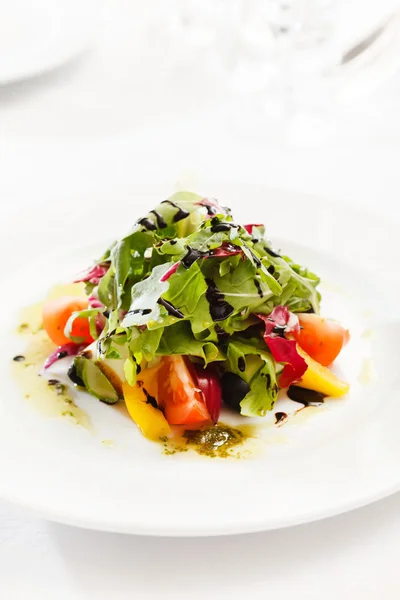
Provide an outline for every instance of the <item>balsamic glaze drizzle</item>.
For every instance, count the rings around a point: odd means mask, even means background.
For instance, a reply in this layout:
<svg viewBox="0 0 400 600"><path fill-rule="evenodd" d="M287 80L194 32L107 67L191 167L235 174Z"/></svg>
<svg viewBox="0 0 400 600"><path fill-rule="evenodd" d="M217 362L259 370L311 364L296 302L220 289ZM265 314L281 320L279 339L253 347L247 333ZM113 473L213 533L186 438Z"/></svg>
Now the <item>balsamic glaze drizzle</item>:
<svg viewBox="0 0 400 600"><path fill-rule="evenodd" d="M137 308L139 309L134 309L127 312L126 314L140 314L144 316L151 313L152 311L152 309L145 309ZM110 333L109 335L114 335ZM114 332L115 334L115 331Z"/></svg>
<svg viewBox="0 0 400 600"><path fill-rule="evenodd" d="M264 251L268 254L273 257L280 258L282 257L276 252L270 248L266 246L264 246Z"/></svg>
<svg viewBox="0 0 400 600"><path fill-rule="evenodd" d="M159 213L155 210L151 210L150 213L154 214L156 218L157 224L158 229L163 229L167 227L167 224L160 213Z"/></svg>
<svg viewBox="0 0 400 600"><path fill-rule="evenodd" d="M185 316L182 312L175 307L171 303L164 299L160 297L157 302L164 307L171 316L178 318L184 318Z"/></svg>
<svg viewBox="0 0 400 600"><path fill-rule="evenodd" d="M188 217L190 213L181 208L176 204L172 201L168 200L165 200L161 203L167 203L178 210L176 214L174 215L173 220L174 223L178 222L183 219Z"/></svg>
<svg viewBox="0 0 400 600"><path fill-rule="evenodd" d="M234 307L224 300L224 295L219 291L214 282L210 279L205 279L208 286L206 293L206 298L209 303L210 310L210 314L214 322L223 320L229 317L234 311Z"/></svg>
<svg viewBox="0 0 400 600"><path fill-rule="evenodd" d="M246 367L246 364L244 359L241 355L238 360L238 367L239 371L244 372Z"/></svg>
<svg viewBox="0 0 400 600"><path fill-rule="evenodd" d="M287 392L287 396L292 400L299 403L304 405L304 407L313 406L317 406L323 404L326 396L322 393L311 390L297 386L292 385L288 388Z"/></svg>
<svg viewBox="0 0 400 600"><path fill-rule="evenodd" d="M284 412L276 412L275 415L276 420L275 423L277 425L281 423L287 419L288 417L288 415Z"/></svg>
<svg viewBox="0 0 400 600"><path fill-rule="evenodd" d="M153 231L157 230L157 226L149 219L145 217L139 220L138 219L138 224L143 226L143 227L149 231Z"/></svg>
<svg viewBox="0 0 400 600"><path fill-rule="evenodd" d="M254 281L255 287L256 285L257 292L261 299L264 295L259 281L255 278Z"/></svg>

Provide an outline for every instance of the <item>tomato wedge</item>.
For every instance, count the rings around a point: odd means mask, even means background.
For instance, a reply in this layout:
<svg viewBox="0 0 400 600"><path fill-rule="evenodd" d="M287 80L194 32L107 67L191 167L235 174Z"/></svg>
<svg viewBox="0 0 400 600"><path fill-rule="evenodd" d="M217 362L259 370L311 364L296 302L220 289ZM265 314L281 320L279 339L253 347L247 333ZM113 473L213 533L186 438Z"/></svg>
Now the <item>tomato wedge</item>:
<svg viewBox="0 0 400 600"><path fill-rule="evenodd" d="M350 339L349 331L333 320L326 319L314 314L298 314L300 326L300 332L293 331L291 334L301 348L312 358L323 366L329 366L336 358L342 349Z"/></svg>
<svg viewBox="0 0 400 600"><path fill-rule="evenodd" d="M205 402L204 397L200 389L196 387L194 370L188 359L180 355L163 356L161 366L158 372L158 395L157 400L159 405L162 409L169 424L173 425L196 424L208 421L210 420L210 415Z"/></svg>
<svg viewBox="0 0 400 600"><path fill-rule="evenodd" d="M88 299L72 296L64 296L57 298L48 300L44 305L42 314L43 320L43 327L52 341L57 345L62 345L72 342L64 333L67 322L73 313L84 310L88 308ZM81 343L89 344L94 341L90 333L89 319L80 317L75 319L71 332L71 336L79 339Z"/></svg>

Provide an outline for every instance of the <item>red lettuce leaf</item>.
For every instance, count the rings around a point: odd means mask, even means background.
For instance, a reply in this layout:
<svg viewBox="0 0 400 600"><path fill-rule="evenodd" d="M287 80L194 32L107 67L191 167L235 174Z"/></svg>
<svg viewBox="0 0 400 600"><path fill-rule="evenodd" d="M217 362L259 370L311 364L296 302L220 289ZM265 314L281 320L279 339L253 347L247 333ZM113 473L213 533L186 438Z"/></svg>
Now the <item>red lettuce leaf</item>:
<svg viewBox="0 0 400 600"><path fill-rule="evenodd" d="M279 386L283 388L287 387L300 379L307 369L307 364L303 357L298 353L295 340L287 339L284 335L299 329L298 319L284 306L277 306L269 316L259 314L255 315L265 322L265 328L264 339L272 355L276 362L286 363L279 379Z"/></svg>
<svg viewBox="0 0 400 600"><path fill-rule="evenodd" d="M109 265L96 264L85 271L77 275L77 277L74 281L74 283L89 282L95 285L98 285L101 279L107 272L109 268Z"/></svg>
<svg viewBox="0 0 400 600"><path fill-rule="evenodd" d="M197 386L201 391L204 397L207 409L214 424L217 423L220 415L222 400L222 390L218 373L211 367L204 368L195 364L195 377Z"/></svg>
<svg viewBox="0 0 400 600"><path fill-rule="evenodd" d="M68 356L74 356L78 354L82 350L86 347L86 345L76 344L72 342L58 347L46 360L44 364L44 369L50 368L55 362L64 358Z"/></svg>

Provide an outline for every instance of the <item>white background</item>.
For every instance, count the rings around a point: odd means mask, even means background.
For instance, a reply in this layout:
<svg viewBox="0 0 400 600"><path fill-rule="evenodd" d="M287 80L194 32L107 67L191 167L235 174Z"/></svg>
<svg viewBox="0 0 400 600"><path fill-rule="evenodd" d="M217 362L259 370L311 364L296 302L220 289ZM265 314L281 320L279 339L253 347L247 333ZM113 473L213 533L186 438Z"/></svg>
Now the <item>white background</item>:
<svg viewBox="0 0 400 600"><path fill-rule="evenodd" d="M71 197L85 199L86 194L109 191L110 204L99 206L101 213L117 209L119 192L135 182L165 181L167 194L178 179L198 183L211 180L259 183L308 192L335 200L345 220L348 201L400 220L399 196L400 192L400 74L386 83L375 95L360 102L354 110L337 119L335 135L320 147L290 148L271 144L268 139L246 139L226 118L229 95L219 79L185 63L171 72L168 51L153 30L153 43L144 47L142 9L139 2L120 0L108 7L88 51L61 69L37 79L0 88L0 216L4 231L11 219L23 233L31 225L24 218L33 208L46 219L46 207ZM372 506L322 522L269 533L224 538L191 540L139 538L85 531L42 521L20 509L0 502L0 596L6 598L216 598L330 598L399 599L398 557L400 552L400 503L397 495ZM4 257L7 250L4 236L0 245Z"/></svg>

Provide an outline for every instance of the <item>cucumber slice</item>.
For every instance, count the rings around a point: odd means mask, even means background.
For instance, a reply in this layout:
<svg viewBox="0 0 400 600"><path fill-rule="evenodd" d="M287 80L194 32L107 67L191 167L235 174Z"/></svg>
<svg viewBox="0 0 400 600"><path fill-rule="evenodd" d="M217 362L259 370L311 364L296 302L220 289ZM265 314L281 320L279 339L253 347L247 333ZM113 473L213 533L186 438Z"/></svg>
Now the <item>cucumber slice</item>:
<svg viewBox="0 0 400 600"><path fill-rule="evenodd" d="M114 404L119 400L119 396L111 383L98 367L90 360L83 357L77 357L77 363L76 368L79 375L83 381L88 392L103 402L110 404Z"/></svg>
<svg viewBox="0 0 400 600"><path fill-rule="evenodd" d="M81 376L82 368L82 364L85 359L80 356L76 356L69 369L68 370L68 376L73 383L81 387L84 387L84 383Z"/></svg>

